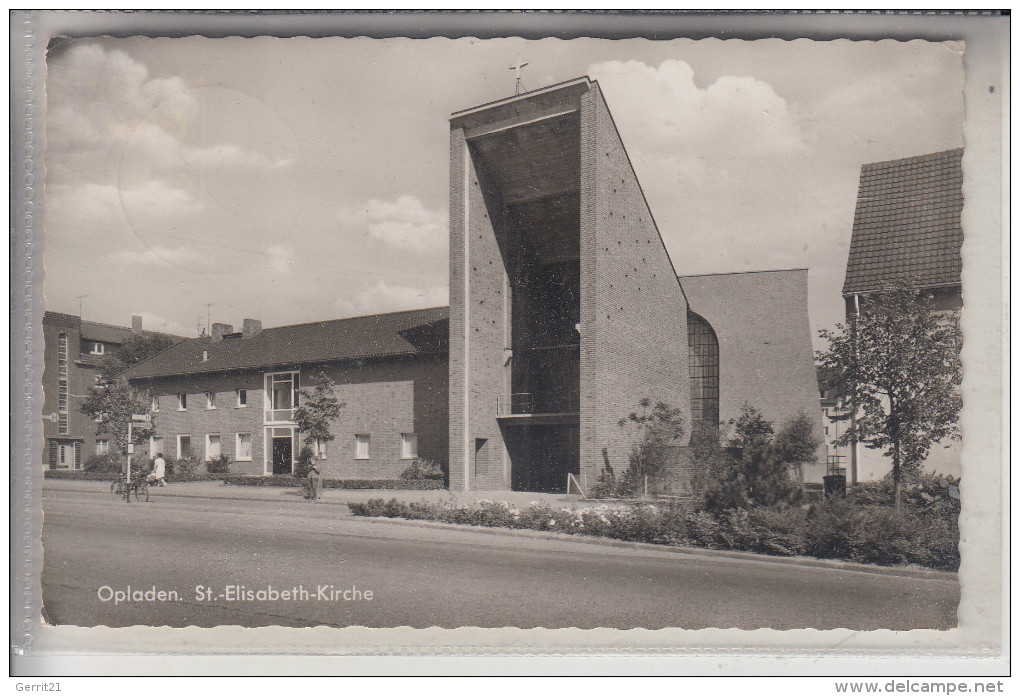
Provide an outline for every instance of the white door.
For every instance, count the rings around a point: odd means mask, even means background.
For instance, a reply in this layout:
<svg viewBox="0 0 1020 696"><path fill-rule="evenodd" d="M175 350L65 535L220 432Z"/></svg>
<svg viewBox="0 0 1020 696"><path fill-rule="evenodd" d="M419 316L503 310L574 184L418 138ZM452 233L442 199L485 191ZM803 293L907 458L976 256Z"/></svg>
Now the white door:
<svg viewBox="0 0 1020 696"><path fill-rule="evenodd" d="M65 444L59 444L57 452L57 468L63 469L74 468L75 464L75 446L72 442Z"/></svg>

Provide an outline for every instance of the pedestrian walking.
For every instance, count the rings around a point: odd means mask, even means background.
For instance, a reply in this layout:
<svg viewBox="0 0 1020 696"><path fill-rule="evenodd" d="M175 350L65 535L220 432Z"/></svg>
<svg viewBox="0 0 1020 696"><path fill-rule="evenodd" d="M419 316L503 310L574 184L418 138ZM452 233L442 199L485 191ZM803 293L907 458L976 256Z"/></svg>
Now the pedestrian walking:
<svg viewBox="0 0 1020 696"><path fill-rule="evenodd" d="M154 483L161 487L166 487L165 475L166 463L163 457L162 453L157 453L153 463L153 469L151 475L151 477Z"/></svg>

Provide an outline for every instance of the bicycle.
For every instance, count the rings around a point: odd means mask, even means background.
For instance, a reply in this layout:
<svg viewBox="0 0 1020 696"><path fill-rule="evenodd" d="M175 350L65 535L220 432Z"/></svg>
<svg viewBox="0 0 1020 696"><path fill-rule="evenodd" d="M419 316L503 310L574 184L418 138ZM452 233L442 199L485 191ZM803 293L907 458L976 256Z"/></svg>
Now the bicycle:
<svg viewBox="0 0 1020 696"><path fill-rule="evenodd" d="M116 497L123 497L127 503L131 503L131 494L134 493L136 502L141 502L142 495L144 495L145 502L149 502L148 480L146 476L142 476L128 483L122 473L111 485L111 493Z"/></svg>

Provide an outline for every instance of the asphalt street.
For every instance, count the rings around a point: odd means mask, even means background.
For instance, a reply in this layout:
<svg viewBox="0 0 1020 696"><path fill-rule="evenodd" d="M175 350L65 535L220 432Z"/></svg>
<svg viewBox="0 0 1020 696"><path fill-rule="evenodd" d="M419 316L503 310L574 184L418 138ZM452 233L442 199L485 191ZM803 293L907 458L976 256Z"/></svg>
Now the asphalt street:
<svg viewBox="0 0 1020 696"><path fill-rule="evenodd" d="M533 538L364 520L346 514L346 506L293 502L157 497L150 502L128 504L97 492L43 490L45 564L42 579L45 619L56 624L127 626L139 624L179 626L431 626L631 628L755 628L946 629L955 627L960 585L950 577L905 577L758 560L716 558L639 548L621 548L555 538ZM291 597L269 595L269 589L294 592Z"/></svg>

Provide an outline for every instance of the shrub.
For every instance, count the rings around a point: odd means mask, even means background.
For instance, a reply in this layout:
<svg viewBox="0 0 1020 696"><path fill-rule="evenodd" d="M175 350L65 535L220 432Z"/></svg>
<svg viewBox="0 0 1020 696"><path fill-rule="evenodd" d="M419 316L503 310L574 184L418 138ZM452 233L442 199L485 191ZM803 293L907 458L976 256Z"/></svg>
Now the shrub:
<svg viewBox="0 0 1020 696"><path fill-rule="evenodd" d="M298 457L295 463L293 476L297 478L306 478L308 473L314 462L314 453L311 447L306 444L300 449Z"/></svg>
<svg viewBox="0 0 1020 696"><path fill-rule="evenodd" d="M417 458L399 475L402 480L443 480L445 475L440 465L430 460Z"/></svg>
<svg viewBox="0 0 1020 696"><path fill-rule="evenodd" d="M86 472L95 473L118 473L124 470L125 460L118 455L107 454L101 455L93 455L86 459L82 469Z"/></svg>
<svg viewBox="0 0 1020 696"><path fill-rule="evenodd" d="M322 483L324 489L356 489L369 490L373 489L394 490L440 490L444 487L442 481L431 480L407 481L396 479L324 479ZM295 476L260 476L237 474L225 474L222 479L229 485L239 485L269 487L304 487L308 484L306 480Z"/></svg>
<svg viewBox="0 0 1020 696"><path fill-rule="evenodd" d="M229 469L232 461L227 455L222 454L206 462L206 468L209 474L225 474L229 473Z"/></svg>
<svg viewBox="0 0 1020 696"><path fill-rule="evenodd" d="M798 475L794 476L806 462L811 461L820 442L813 434L813 427L806 415L800 415L787 422L778 434L774 433L772 423L768 421L754 408L745 404L740 418L734 421L735 433L728 443L740 453L726 453L721 448L709 447L702 437L695 452L712 460L706 470L711 472L705 484L705 504L710 509L719 510L799 504L803 494Z"/></svg>
<svg viewBox="0 0 1020 696"><path fill-rule="evenodd" d="M387 502L379 498L348 504L354 515L436 520L446 523L559 532L649 543L744 551L781 556L803 555L885 565L913 563L952 572L959 567L958 532L955 516L941 514L938 509L901 514L888 507L861 507L838 498L806 509L788 506L726 509L717 511L699 510L683 502L562 509L536 503L521 509L504 502L482 501L469 505Z"/></svg>
<svg viewBox="0 0 1020 696"><path fill-rule="evenodd" d="M165 456L167 479L172 478L178 480L186 480L194 478L198 475L200 463L197 458L191 456L179 459L175 459L169 456Z"/></svg>

